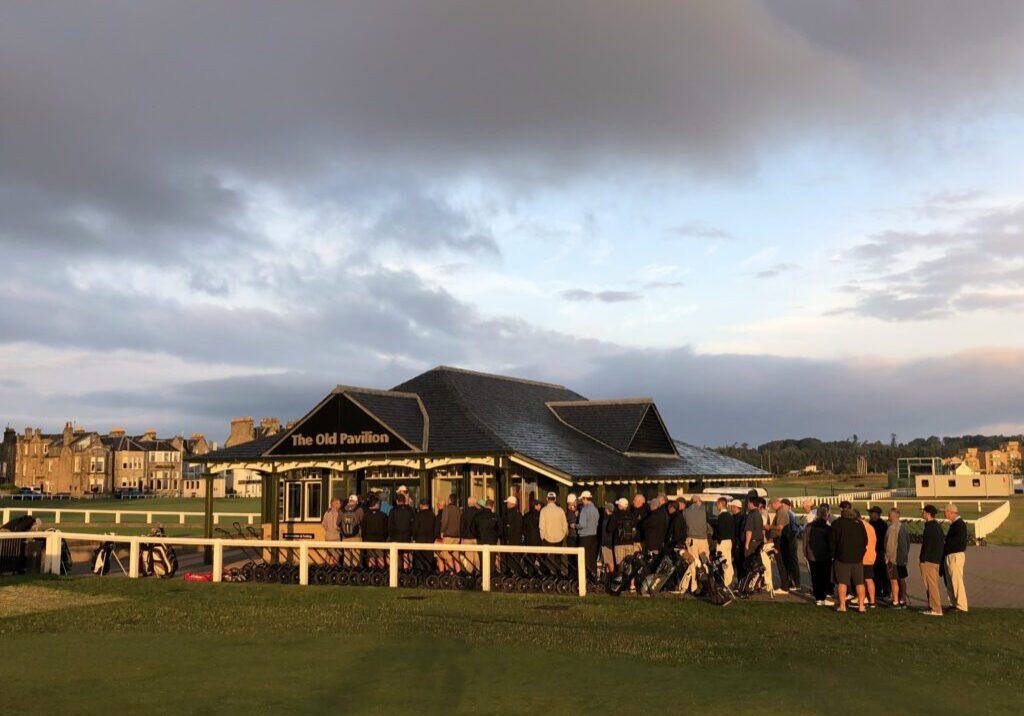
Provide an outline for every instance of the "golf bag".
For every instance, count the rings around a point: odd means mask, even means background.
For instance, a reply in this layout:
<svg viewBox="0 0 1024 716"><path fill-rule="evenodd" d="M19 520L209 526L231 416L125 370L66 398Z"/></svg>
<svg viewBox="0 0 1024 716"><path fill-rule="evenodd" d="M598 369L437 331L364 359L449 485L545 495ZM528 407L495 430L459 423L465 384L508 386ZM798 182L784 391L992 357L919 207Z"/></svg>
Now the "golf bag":
<svg viewBox="0 0 1024 716"><path fill-rule="evenodd" d="M146 576L155 575L161 578L169 578L173 577L178 567L178 563L175 552L170 545L162 544L141 544L140 549L140 572ZM167 535L162 527L152 529L150 536L162 537Z"/></svg>
<svg viewBox="0 0 1024 716"><path fill-rule="evenodd" d="M702 576L697 578L703 582L703 594L713 605L724 606L734 601L735 595L730 587L725 583L724 574L724 558L716 551L714 559L710 559L706 554L700 554Z"/></svg>
<svg viewBox="0 0 1024 716"><path fill-rule="evenodd" d="M607 592L613 596L618 596L629 590L632 584L639 574L643 571L644 563L642 556L638 553L622 559L617 571L609 578L606 587Z"/></svg>
<svg viewBox="0 0 1024 716"><path fill-rule="evenodd" d="M640 593L644 596L651 596L660 592L667 587L672 580L679 575L681 569L685 569L685 562L675 550L668 549L650 561L653 571L644 578L640 586Z"/></svg>
<svg viewBox="0 0 1024 716"><path fill-rule="evenodd" d="M109 573L111 567L112 557L114 546L114 542L103 542L97 548L93 554L92 560L92 572L97 575L103 576Z"/></svg>
<svg viewBox="0 0 1024 716"><path fill-rule="evenodd" d="M746 598L767 589L767 580L764 561L762 555L766 557L770 570L771 559L775 552L774 546L770 543L764 543L759 550L755 550L752 554L746 557L744 565L745 569L744 577L740 581L737 587L737 594L742 598Z"/></svg>

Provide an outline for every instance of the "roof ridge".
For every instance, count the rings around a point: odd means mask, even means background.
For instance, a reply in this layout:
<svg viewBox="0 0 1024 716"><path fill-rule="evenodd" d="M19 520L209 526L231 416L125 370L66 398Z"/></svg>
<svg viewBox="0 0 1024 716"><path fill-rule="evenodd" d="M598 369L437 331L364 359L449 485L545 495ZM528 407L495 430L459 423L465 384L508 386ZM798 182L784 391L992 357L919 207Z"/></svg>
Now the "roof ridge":
<svg viewBox="0 0 1024 716"><path fill-rule="evenodd" d="M546 404L550 407L587 406L588 405L600 406L607 405L623 405L654 404L653 398L647 397L637 397L635 398L607 399L597 399L593 400L589 399L564 401L547 401Z"/></svg>
<svg viewBox="0 0 1024 716"><path fill-rule="evenodd" d="M542 381L498 374L445 365L439 365L427 372L439 371L460 373L474 376L519 383L569 390L565 385Z"/></svg>
<svg viewBox="0 0 1024 716"><path fill-rule="evenodd" d="M417 394L412 392L387 389L370 388L343 384L337 384L332 393L343 393L352 392L403 398L418 398Z"/></svg>

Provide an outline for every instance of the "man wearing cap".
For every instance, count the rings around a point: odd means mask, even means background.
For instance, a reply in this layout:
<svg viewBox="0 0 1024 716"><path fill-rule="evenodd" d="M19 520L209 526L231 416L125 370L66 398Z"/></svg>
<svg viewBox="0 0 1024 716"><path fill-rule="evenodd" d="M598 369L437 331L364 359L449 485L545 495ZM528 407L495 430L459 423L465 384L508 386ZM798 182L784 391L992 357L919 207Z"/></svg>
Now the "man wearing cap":
<svg viewBox="0 0 1024 716"><path fill-rule="evenodd" d="M734 518L729 509L729 502L725 497L721 497L716 500L717 519L714 528L714 536L717 551L722 555L723 561L724 581L727 586L731 586L734 576L734 570L732 560L732 553L733 537L735 533L735 525Z"/></svg>
<svg viewBox="0 0 1024 716"><path fill-rule="evenodd" d="M614 537L611 531L609 530L611 519L615 511L615 505L611 502L605 502L601 522L599 527L599 531L601 551L601 559L604 573L607 574L613 571L615 562L614 557Z"/></svg>
<svg viewBox="0 0 1024 716"><path fill-rule="evenodd" d="M540 535L545 546L564 546L566 537L568 533L568 523L565 512L558 505L556 492L547 492L547 505L540 511L539 522Z"/></svg>
<svg viewBox="0 0 1024 716"><path fill-rule="evenodd" d="M950 523L944 542L943 563L946 588L953 608L959 613L966 613L968 609L968 602L964 582L964 574L965 556L968 536L965 522L959 515L957 505L950 503L944 507L944 515Z"/></svg>
<svg viewBox="0 0 1024 716"><path fill-rule="evenodd" d="M622 562L636 551L635 518L631 510L629 501L624 497L618 499L615 503L615 510L609 519L607 529L611 533L613 548L614 570L618 569Z"/></svg>
<svg viewBox="0 0 1024 716"><path fill-rule="evenodd" d="M580 496L581 507L580 505L577 521L577 535L579 542L579 546L584 548L587 574L596 577L596 568L598 548L598 528L600 520L600 515L592 500L592 493L588 490L584 490Z"/></svg>
<svg viewBox="0 0 1024 716"><path fill-rule="evenodd" d="M505 513L503 523L503 543L507 545L519 546L523 544L523 516L518 507L518 499L513 495L509 495L505 501Z"/></svg>
<svg viewBox="0 0 1024 716"><path fill-rule="evenodd" d="M920 570L926 593L926 597L929 607L923 614L929 616L942 616L941 598L939 594L939 569L943 559L944 545L944 538L941 528L935 518L938 510L931 504L923 506L922 515L924 526L920 554Z"/></svg>

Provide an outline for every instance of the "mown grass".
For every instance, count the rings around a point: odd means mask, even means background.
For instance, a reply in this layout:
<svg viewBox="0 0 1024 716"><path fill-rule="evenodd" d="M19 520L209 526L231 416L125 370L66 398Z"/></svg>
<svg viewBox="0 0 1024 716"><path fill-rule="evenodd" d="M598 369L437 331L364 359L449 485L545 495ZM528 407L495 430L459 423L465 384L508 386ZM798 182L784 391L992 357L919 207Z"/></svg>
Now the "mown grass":
<svg viewBox="0 0 1024 716"><path fill-rule="evenodd" d="M179 581L28 578L0 581L0 601L4 584L27 583L63 592L71 605L85 597L104 598L106 603L0 618L0 635L7 655L18 655L17 674L28 675L17 689L5 689L4 705L11 712L96 714L445 713L647 713L655 710L738 709L750 698L760 705L798 703L800 714L863 713L865 693L876 695L875 707L896 713L1019 713L1019 665L1024 657L1024 610L972 610L969 616L929 619L908 611L839 615L803 604L737 603L721 609L696 600L589 597L585 599L520 595L243 584L192 584Z"/></svg>

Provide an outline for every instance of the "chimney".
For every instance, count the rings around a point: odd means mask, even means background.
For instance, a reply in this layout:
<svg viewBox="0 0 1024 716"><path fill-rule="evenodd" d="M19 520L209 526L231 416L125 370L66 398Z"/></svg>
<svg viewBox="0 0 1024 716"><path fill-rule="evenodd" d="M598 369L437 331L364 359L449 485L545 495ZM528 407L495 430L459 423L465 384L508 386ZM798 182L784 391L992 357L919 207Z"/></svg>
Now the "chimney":
<svg viewBox="0 0 1024 716"><path fill-rule="evenodd" d="M143 440L148 441L155 441L157 438L157 431L151 428L146 430L143 436Z"/></svg>
<svg viewBox="0 0 1024 716"><path fill-rule="evenodd" d="M191 440L196 441L204 440L205 438L204 434L196 432L197 433L192 433L190 437Z"/></svg>
<svg viewBox="0 0 1024 716"><path fill-rule="evenodd" d="M125 434L125 429L121 427L110 428L109 437L123 437Z"/></svg>
<svg viewBox="0 0 1024 716"><path fill-rule="evenodd" d="M262 418L260 422L261 431L263 435L273 435L280 431L280 420L277 418Z"/></svg>
<svg viewBox="0 0 1024 716"><path fill-rule="evenodd" d="M63 434L63 444L68 445L72 442L74 433L73 427L71 422L66 422L64 427Z"/></svg>
<svg viewBox="0 0 1024 716"><path fill-rule="evenodd" d="M254 433L253 416L235 418L231 421L230 434L228 438L225 442L225 447L230 447L250 441L254 439Z"/></svg>

